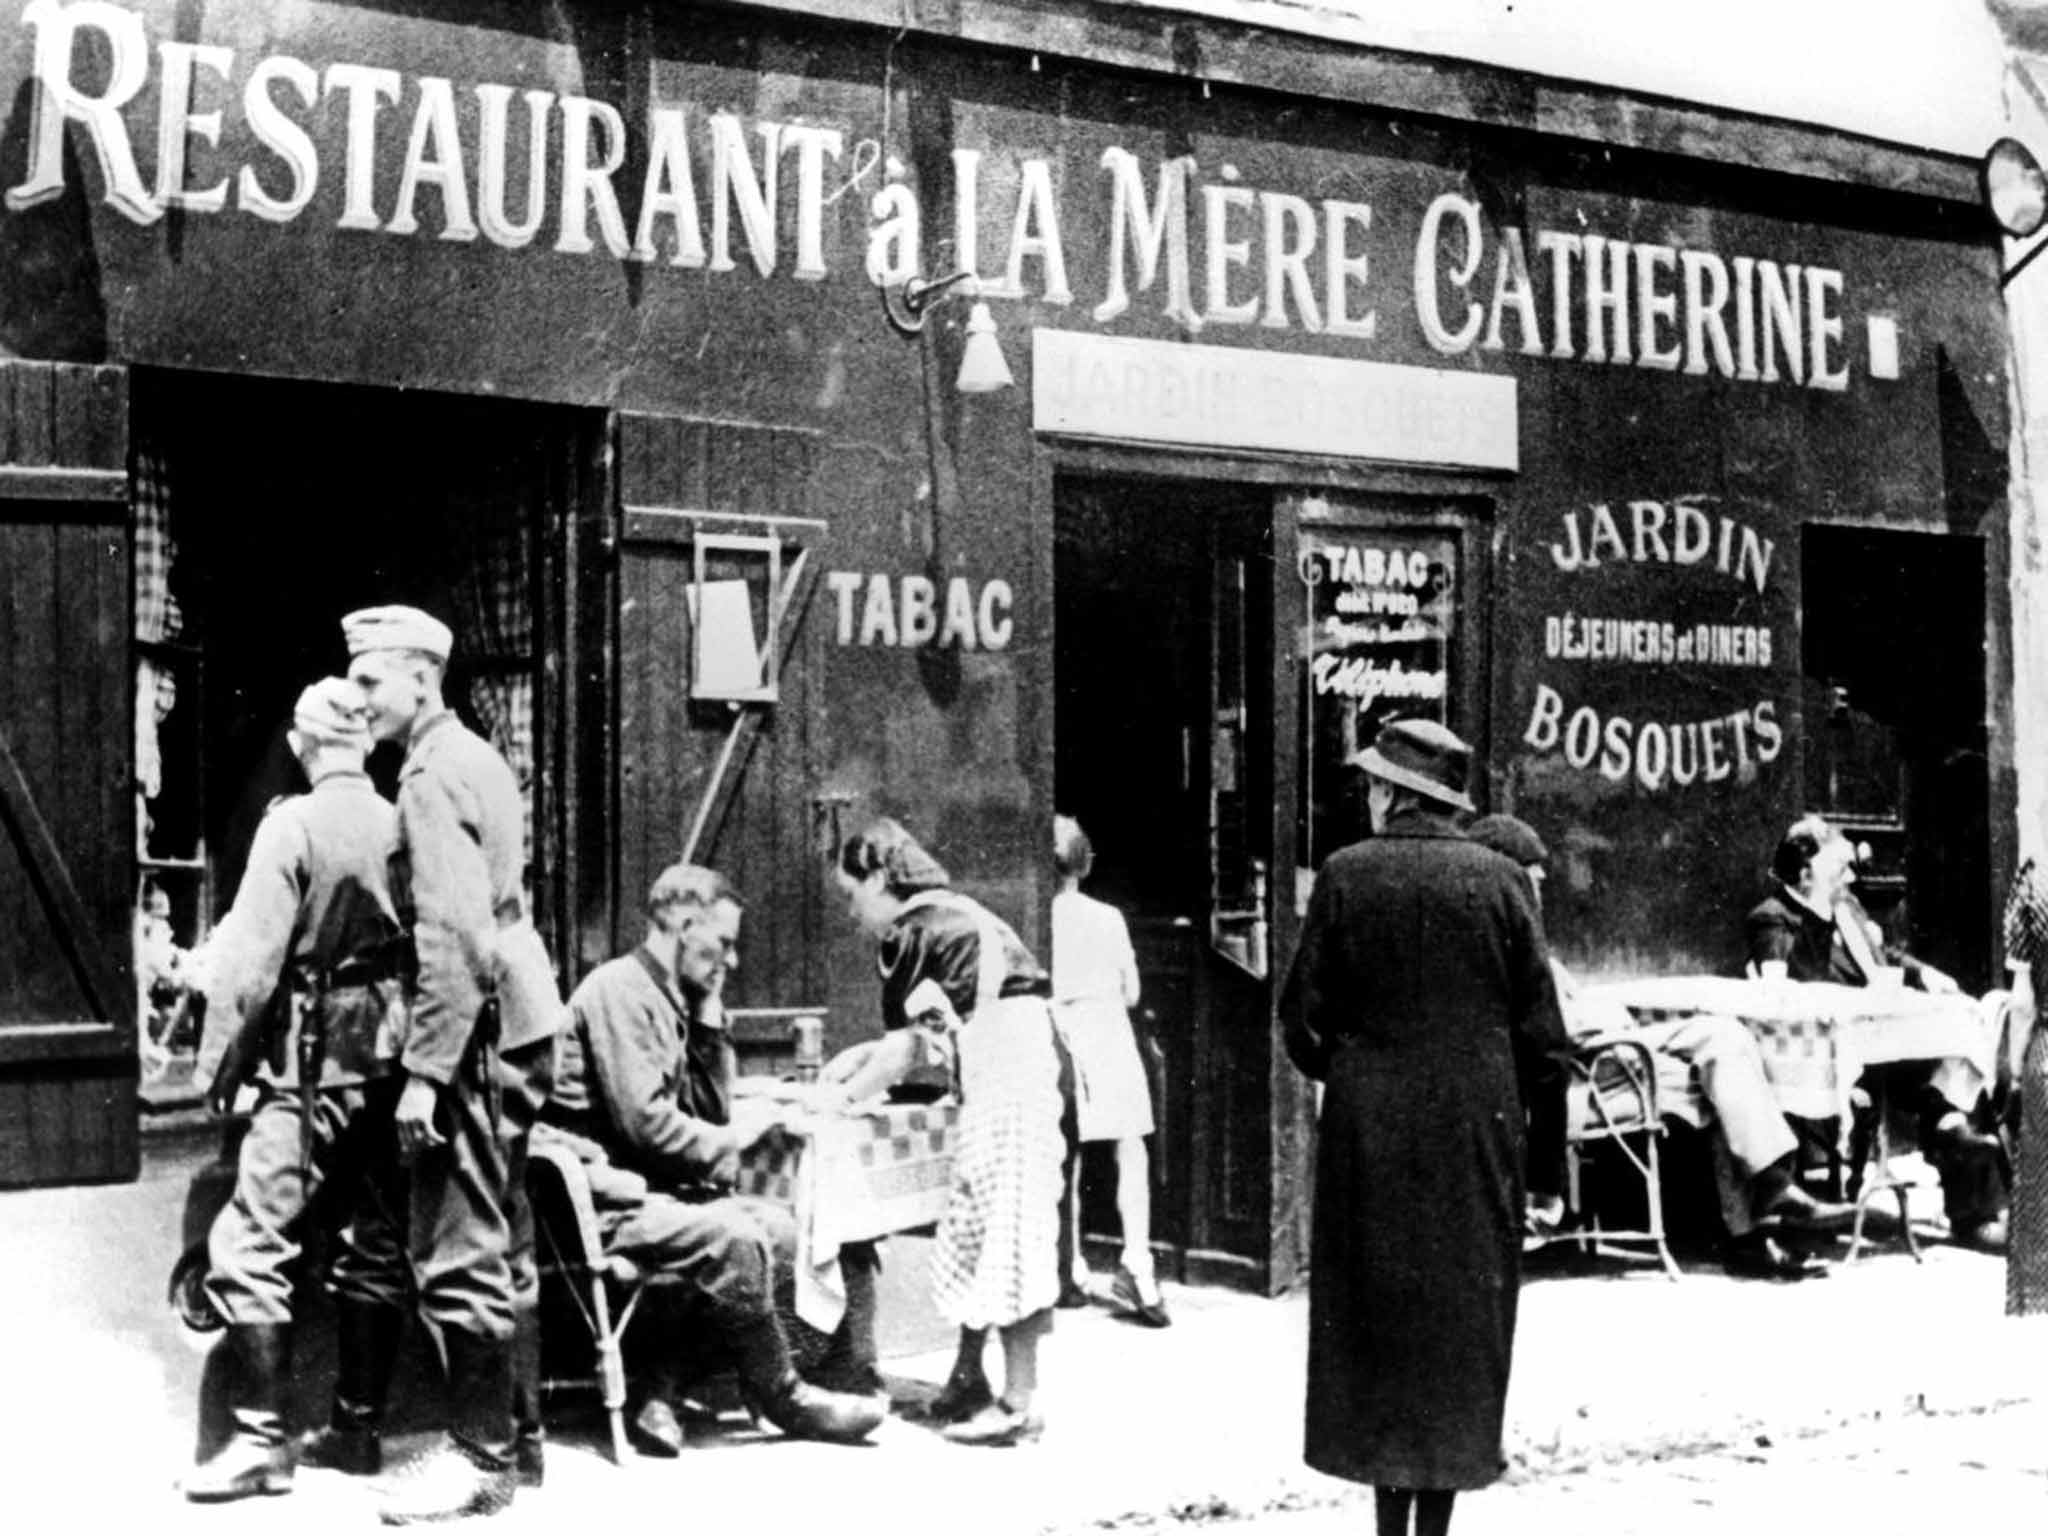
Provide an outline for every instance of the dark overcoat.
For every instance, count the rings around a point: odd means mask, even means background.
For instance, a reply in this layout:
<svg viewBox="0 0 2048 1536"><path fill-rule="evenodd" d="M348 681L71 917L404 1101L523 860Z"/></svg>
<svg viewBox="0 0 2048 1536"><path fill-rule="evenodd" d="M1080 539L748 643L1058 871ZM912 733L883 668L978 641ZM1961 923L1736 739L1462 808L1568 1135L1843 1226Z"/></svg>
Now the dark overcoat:
<svg viewBox="0 0 2048 1536"><path fill-rule="evenodd" d="M1391 819L1381 835L1337 852L1320 870L1281 1002L1287 1048L1297 1067L1325 1083L1316 1168L1305 1461L1324 1473L1380 1486L1468 1490L1496 1479L1517 1305L1525 1191L1525 1127L1517 1074L1517 1038L1526 1060L1554 1062L1567 1043L1530 887L1509 859L1464 839L1448 818L1412 811Z"/></svg>

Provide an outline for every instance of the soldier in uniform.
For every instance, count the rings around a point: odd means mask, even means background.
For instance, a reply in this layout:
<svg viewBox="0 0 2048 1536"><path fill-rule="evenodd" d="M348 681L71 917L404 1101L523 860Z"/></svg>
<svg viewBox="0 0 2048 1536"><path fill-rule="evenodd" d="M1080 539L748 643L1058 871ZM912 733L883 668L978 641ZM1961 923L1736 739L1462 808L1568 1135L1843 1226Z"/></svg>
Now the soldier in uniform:
<svg viewBox="0 0 2048 1536"><path fill-rule="evenodd" d="M868 1436L887 1414L872 1367L873 1254L865 1245L848 1245L846 1320L813 1371L837 1364L861 1391L835 1391L800 1374L789 1330L777 1309L779 1287L792 1293L796 1232L785 1208L733 1193L742 1153L779 1127L783 1110L762 1100L733 1099L734 1053L722 1016L722 984L736 960L742 901L721 875L700 865L676 864L661 872L649 891L643 944L595 969L571 995L556 1090L537 1135L569 1146L586 1168L607 1255L621 1255L679 1278L704 1341L736 1367L742 1389L761 1414L791 1436L848 1441ZM676 1358L648 1360L644 1393L632 1427L643 1450L662 1456L679 1455L686 1441L671 1398L683 1372Z"/></svg>
<svg viewBox="0 0 2048 1536"><path fill-rule="evenodd" d="M370 744L365 700L352 684L330 677L307 688L297 702L289 742L311 785L309 793L273 801L254 838L237 898L219 933L200 1064L215 1109L226 1111L244 1082L254 1081L258 1098L239 1155L234 1194L210 1230L207 1296L224 1322L233 1430L227 1442L184 1481L187 1498L210 1503L291 1491L294 1466L283 1422L290 1371L292 1281L287 1269L298 1255L301 1219L326 1180L350 1197L331 1280L340 1308L395 1310L409 1294L391 1123L394 1057L404 1022L404 941L389 878L399 839L395 812L374 790L363 763Z"/></svg>
<svg viewBox="0 0 2048 1536"><path fill-rule="evenodd" d="M353 680L365 693L372 736L404 745L396 803L413 907L417 984L401 1058L404 1083L393 1116L399 1155L411 1168L409 1246L422 1313L439 1338L448 1376L451 1437L379 1509L385 1523L402 1524L494 1513L508 1505L518 1483L537 1484L543 1472L538 1395L539 1351L532 1230L523 1190L527 1136L549 1092L562 1007L549 957L531 921L524 892L525 812L515 775L500 753L464 726L444 704L440 690L453 638L448 626L415 608L388 606L357 611L342 620Z"/></svg>

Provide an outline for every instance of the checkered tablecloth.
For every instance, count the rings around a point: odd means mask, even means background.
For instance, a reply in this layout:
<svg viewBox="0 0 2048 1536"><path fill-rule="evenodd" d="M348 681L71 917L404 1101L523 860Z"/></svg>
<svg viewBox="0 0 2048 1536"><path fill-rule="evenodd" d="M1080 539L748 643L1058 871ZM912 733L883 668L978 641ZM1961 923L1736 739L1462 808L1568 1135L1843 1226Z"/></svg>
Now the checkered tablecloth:
<svg viewBox="0 0 2048 1536"><path fill-rule="evenodd" d="M786 1203L794 1208L797 1230L797 1315L828 1334L837 1327L846 1302L838 1255L842 1246L934 1224L944 1212L952 1177L952 1140L959 1113L957 1103L890 1106L864 1114L803 1116L792 1123L792 1138L761 1143L742 1156L737 1193Z"/></svg>
<svg viewBox="0 0 2048 1536"><path fill-rule="evenodd" d="M1620 1004L1644 1025L1685 1015L1716 1014L1740 1019L1758 1042L1765 1071L1785 1112L1817 1120L1843 1115L1850 1089L1867 1066L1896 1061L1954 1061L1990 1081L1997 1044L1996 1014L1969 996L1932 994L1898 987L1855 988L1826 983L1775 982L1704 976L1680 976L1601 984L1586 991Z"/></svg>

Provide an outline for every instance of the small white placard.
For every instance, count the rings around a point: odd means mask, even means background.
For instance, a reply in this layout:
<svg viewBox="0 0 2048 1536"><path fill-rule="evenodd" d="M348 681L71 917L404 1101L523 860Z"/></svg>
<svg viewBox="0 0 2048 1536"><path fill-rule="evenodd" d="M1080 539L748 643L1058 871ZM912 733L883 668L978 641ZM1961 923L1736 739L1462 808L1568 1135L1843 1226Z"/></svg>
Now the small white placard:
<svg viewBox="0 0 2048 1536"><path fill-rule="evenodd" d="M1896 380L1899 376L1899 349L1897 323L1894 317L1886 315L1871 315L1866 318L1870 376L1880 380Z"/></svg>
<svg viewBox="0 0 2048 1536"><path fill-rule="evenodd" d="M685 595L695 633L696 653L691 692L709 698L731 697L758 690L762 685L763 659L755 636L750 592L745 579L711 580L703 583L701 612L696 589L686 589Z"/></svg>
<svg viewBox="0 0 2048 1536"><path fill-rule="evenodd" d="M1034 428L1042 432L1143 442L1274 451L1427 465L1512 471L1519 468L1516 384L1507 375L1434 369L1334 357L1039 329L1033 335Z"/></svg>

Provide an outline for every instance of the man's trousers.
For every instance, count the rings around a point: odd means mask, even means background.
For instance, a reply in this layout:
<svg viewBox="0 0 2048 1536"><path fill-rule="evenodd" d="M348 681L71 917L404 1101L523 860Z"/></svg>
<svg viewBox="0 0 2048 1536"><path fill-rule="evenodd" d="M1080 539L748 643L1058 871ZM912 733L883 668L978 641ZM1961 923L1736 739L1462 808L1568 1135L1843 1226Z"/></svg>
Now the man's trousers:
<svg viewBox="0 0 2048 1536"><path fill-rule="evenodd" d="M207 1294L228 1324L283 1324L291 1321L292 1267L302 1250L302 1220L324 1189L337 1229L329 1282L336 1295L374 1305L403 1306L410 1297L410 1282L403 1239L405 1180L396 1160L392 1118L398 1084L393 1078L360 1086L324 1089L317 1095L311 1159L302 1160L301 1106L297 1093L264 1085L239 1150L234 1194L209 1231Z"/></svg>
<svg viewBox="0 0 2048 1536"><path fill-rule="evenodd" d="M438 1126L448 1143L416 1158L412 1171L409 1246L423 1317L438 1331L450 1328L497 1341L512 1337L515 1311L531 1310L537 1299L533 1230L524 1188L529 1134L554 1084L555 1041L551 1038L505 1053L480 1044L457 1077L442 1090Z"/></svg>

